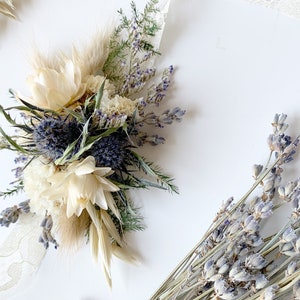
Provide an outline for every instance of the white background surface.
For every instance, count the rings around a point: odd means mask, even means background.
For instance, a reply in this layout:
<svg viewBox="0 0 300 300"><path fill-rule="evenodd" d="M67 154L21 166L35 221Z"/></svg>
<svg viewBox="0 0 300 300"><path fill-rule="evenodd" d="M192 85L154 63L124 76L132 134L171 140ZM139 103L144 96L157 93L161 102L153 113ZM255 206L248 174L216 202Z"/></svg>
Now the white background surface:
<svg viewBox="0 0 300 300"><path fill-rule="evenodd" d="M268 154L266 139L271 130L270 123L276 111L288 114L288 121L291 125L290 131L291 135L300 134L300 20L289 18L275 11L240 0L172 0L161 45L162 56L156 63L163 67L173 63L176 67L175 83L169 96L169 105L188 109L183 122L164 130L167 141L165 145L154 148L145 148L145 155L162 166L165 171L175 177L181 195L170 195L162 191L143 191L132 195L145 218L146 230L128 235L128 242L141 257L139 266L132 266L114 259L112 270L113 282L112 292L106 285L100 266L95 264L91 258L88 246L73 256L67 256L53 249L49 250L39 270L17 294L7 300L107 300L114 299L147 300L169 273L203 235L223 201L233 195L237 200L252 183L251 168L254 163L263 163ZM8 92L9 87L27 93L25 80L30 71L28 59L34 46L49 52L59 49L68 52L73 44L84 43L101 26L108 23L120 7L128 10L130 1L80 0L16 1L20 21L12 21L0 16L0 101L3 106L12 104ZM12 167L13 156L3 151L0 157L1 169L0 188L4 189L13 178L9 171ZM291 176L300 175L299 157L290 167ZM5 235L8 229L0 228L0 234ZM137 0L138 7L143 7L144 1Z"/></svg>

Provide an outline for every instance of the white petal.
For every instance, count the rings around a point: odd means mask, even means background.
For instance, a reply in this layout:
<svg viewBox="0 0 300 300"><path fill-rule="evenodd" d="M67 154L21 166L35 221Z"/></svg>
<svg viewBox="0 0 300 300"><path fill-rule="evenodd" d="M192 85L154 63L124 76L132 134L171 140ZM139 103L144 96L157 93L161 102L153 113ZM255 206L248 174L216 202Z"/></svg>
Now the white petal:
<svg viewBox="0 0 300 300"><path fill-rule="evenodd" d="M113 192L115 191L119 191L119 187L117 186L109 180L105 178L96 176L97 178L97 179L103 188L104 190Z"/></svg>
<svg viewBox="0 0 300 300"><path fill-rule="evenodd" d="M109 208L116 217L120 220L121 218L121 216L118 208L113 197L110 192L105 191L104 193L105 195L107 204Z"/></svg>
<svg viewBox="0 0 300 300"><path fill-rule="evenodd" d="M105 225L108 232L111 237L121 246L125 245L124 244L124 242L121 237L115 226L115 225L110 216L105 210L101 210L101 217L104 225Z"/></svg>
<svg viewBox="0 0 300 300"><path fill-rule="evenodd" d="M101 177L110 175L114 172L112 172L110 167L97 167L94 172L95 175Z"/></svg>
<svg viewBox="0 0 300 300"><path fill-rule="evenodd" d="M86 158L76 166L75 173L77 175L83 175L92 173L95 169L95 161L94 157L90 156L89 156Z"/></svg>
<svg viewBox="0 0 300 300"><path fill-rule="evenodd" d="M112 246L112 250L113 254L114 255L120 259L129 263L135 263L139 262L137 260L131 252L131 251L123 247L121 247L114 243Z"/></svg>
<svg viewBox="0 0 300 300"><path fill-rule="evenodd" d="M101 208L105 210L109 209L108 208L108 207L105 195L103 190L102 187L98 187L98 188L95 195L94 202L93 204L96 204Z"/></svg>
<svg viewBox="0 0 300 300"><path fill-rule="evenodd" d="M101 258L107 278L109 285L111 285L111 274L110 270L112 253L110 238L106 229L106 228L103 223L102 223L100 228L98 228L99 242L99 251L101 255Z"/></svg>
<svg viewBox="0 0 300 300"><path fill-rule="evenodd" d="M94 224L93 222L90 226L89 237L91 245L92 255L97 262L98 258L98 254L99 248L98 250L99 240L97 232L97 229Z"/></svg>
<svg viewBox="0 0 300 300"><path fill-rule="evenodd" d="M42 108L46 108L47 104L47 101L45 101L45 96L47 92L47 90L44 85L40 84L35 82L30 88L32 96L32 100L30 103L34 105Z"/></svg>

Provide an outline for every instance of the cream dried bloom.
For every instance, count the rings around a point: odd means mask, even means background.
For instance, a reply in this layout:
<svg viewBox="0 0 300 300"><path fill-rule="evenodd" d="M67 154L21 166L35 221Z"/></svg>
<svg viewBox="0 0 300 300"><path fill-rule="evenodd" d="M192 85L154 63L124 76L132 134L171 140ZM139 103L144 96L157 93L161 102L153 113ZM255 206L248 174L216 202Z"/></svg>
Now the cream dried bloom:
<svg viewBox="0 0 300 300"><path fill-rule="evenodd" d="M109 45L110 31L102 31L97 34L90 44L85 49L79 50L74 47L70 59L62 53L51 58L43 56L41 53L37 52L34 57L32 63L34 70L33 74L27 78L27 83L32 95L30 98L21 97L31 104L41 108L59 110L63 107L69 106L81 98L90 86L90 76L99 79L95 74L101 70L108 54Z"/></svg>
<svg viewBox="0 0 300 300"><path fill-rule="evenodd" d="M56 172L54 164L51 163L47 164L39 159L34 159L25 169L23 173L23 179L24 189L26 194L30 199L30 208L31 212L41 215L45 215L45 211L55 215L60 213L60 208L62 204L58 199L51 200L44 195L51 189L51 185L47 178L51 177Z"/></svg>
<svg viewBox="0 0 300 300"><path fill-rule="evenodd" d="M122 96L116 95L115 86L108 80L103 76L98 75L96 76L90 76L85 77L85 83L86 87L85 87L87 91L93 93L97 93L102 85L105 79L104 91L102 96L100 108L102 112L108 115L117 114L132 115L135 110L137 106L137 100L132 100Z"/></svg>
<svg viewBox="0 0 300 300"><path fill-rule="evenodd" d="M137 101L129 99L128 98L117 95L111 98L107 97L106 98L104 94L103 96L100 107L103 113L107 114L108 115L117 114L132 115L136 109L137 107Z"/></svg>
<svg viewBox="0 0 300 300"><path fill-rule="evenodd" d="M65 169L55 173L47 179L51 185L51 188L46 195L51 199L61 199L65 204L67 217L71 217L73 215L80 216L83 210L91 203L96 204L101 208L105 210L110 206L109 199L110 201L110 192L118 191L120 189L108 179L106 177L112 174L111 168L105 167L96 167L94 157L90 156L83 160L73 162Z"/></svg>
<svg viewBox="0 0 300 300"><path fill-rule="evenodd" d="M114 85L110 83L110 81L103 76L99 75L95 76L91 75L89 75L84 78L85 85L86 87L86 91L94 94L98 92L100 88L105 80L104 93L106 93L108 97L111 97L114 93L115 95L115 89Z"/></svg>
<svg viewBox="0 0 300 300"><path fill-rule="evenodd" d="M36 69L35 74L28 77L27 79L27 83L31 92L32 97L26 100L31 104L41 108L56 110L58 110L76 100L82 96L83 92L81 70L71 59L63 58L57 66L43 66Z"/></svg>

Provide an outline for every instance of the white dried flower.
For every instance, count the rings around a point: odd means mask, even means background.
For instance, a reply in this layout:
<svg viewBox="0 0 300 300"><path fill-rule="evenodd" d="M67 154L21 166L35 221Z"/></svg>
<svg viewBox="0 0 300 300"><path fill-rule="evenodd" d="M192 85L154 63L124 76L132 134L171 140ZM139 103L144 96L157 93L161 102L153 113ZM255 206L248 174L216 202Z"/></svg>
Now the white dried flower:
<svg viewBox="0 0 300 300"><path fill-rule="evenodd" d="M118 191L120 189L108 179L106 177L112 174L111 168L103 167L96 167L94 157L90 156L81 161L76 161L72 163L65 169L57 172L48 178L48 181L51 185L51 190L43 192L50 199L59 199L66 204L67 208L66 214L69 218L74 214L78 217L89 203L96 204L101 208L105 210L110 206L111 197L110 192Z"/></svg>
<svg viewBox="0 0 300 300"><path fill-rule="evenodd" d="M27 79L27 83L31 92L31 98L26 98L26 101L35 106L46 109L59 110L63 107L67 106L81 97L84 91L82 88L82 78L79 66L75 65L73 61L64 57L63 57L58 61L56 66L51 67L49 66L39 67L35 69L34 75L29 76Z"/></svg>
<svg viewBox="0 0 300 300"><path fill-rule="evenodd" d="M137 101L134 101L125 97L124 97L117 95L111 98L107 95L104 94L101 100L101 103L100 108L102 112L108 115L117 114L131 115L133 114L137 107Z"/></svg>
<svg viewBox="0 0 300 300"><path fill-rule="evenodd" d="M23 177L24 189L26 194L30 199L29 203L31 212L36 213L40 215L44 215L47 210L51 215L60 214L60 210L59 210L63 203L58 199L48 199L45 194L51 187L51 185L47 178L54 175L56 171L54 164L50 163L45 163L38 159L34 159L25 169L23 172Z"/></svg>
<svg viewBox="0 0 300 300"><path fill-rule="evenodd" d="M96 86L91 78L102 68L108 54L108 47L111 31L98 32L97 37L93 39L92 43L80 51L74 47L71 57L67 57L63 52L52 57L47 57L37 52L32 60L33 70L33 74L27 78L27 83L31 92L31 98L19 96L31 104L44 109L61 110L62 107L68 106L80 99L87 90ZM96 77L96 82L98 78Z"/></svg>
<svg viewBox="0 0 300 300"><path fill-rule="evenodd" d="M88 75L83 79L84 85L85 83L85 88L88 93L90 93L94 94L98 92L100 88L104 81L105 81L104 89L104 93L106 93L106 97L111 97L114 93L115 95L115 89L114 85L110 83L110 81L103 76L97 75L96 76L92 75Z"/></svg>

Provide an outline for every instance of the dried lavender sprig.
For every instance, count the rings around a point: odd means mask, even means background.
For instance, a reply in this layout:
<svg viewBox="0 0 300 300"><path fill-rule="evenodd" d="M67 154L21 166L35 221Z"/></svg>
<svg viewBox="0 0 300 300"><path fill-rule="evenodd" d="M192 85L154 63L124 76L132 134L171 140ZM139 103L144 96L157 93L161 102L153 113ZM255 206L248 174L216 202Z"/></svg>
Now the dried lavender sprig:
<svg viewBox="0 0 300 300"><path fill-rule="evenodd" d="M42 229L43 227L42 233L39 239L39 242L43 244L46 250L47 249L48 249L50 243L54 244L55 249L57 249L59 245L52 235L51 231L53 226L53 220L51 216L52 215L46 215L41 224Z"/></svg>
<svg viewBox="0 0 300 300"><path fill-rule="evenodd" d="M139 120L138 119L137 125L141 126L145 124L150 125L151 125L162 128L166 125L171 125L174 121L179 122L181 122L184 115L186 111L178 107L176 107L171 110L169 109L164 111L161 115L157 115L153 112L149 113L144 116Z"/></svg>
<svg viewBox="0 0 300 300"><path fill-rule="evenodd" d="M18 221L19 217L20 214L24 213L28 213L30 212L29 201L26 201L22 202L17 205L12 206L5 209L0 213L0 225L3 226L9 227L10 224L15 223Z"/></svg>
<svg viewBox="0 0 300 300"><path fill-rule="evenodd" d="M157 106L166 98L167 92L170 86L174 69L173 65L172 65L170 66L164 70L159 83L155 84L154 84L148 89L148 93L146 98L142 98L138 106L139 114L142 117L145 113L146 108L153 105Z"/></svg>
<svg viewBox="0 0 300 300"><path fill-rule="evenodd" d="M107 59L104 65L103 70L109 79L113 80L117 88L117 93L127 97L139 91L142 85L155 75L155 71L149 69L148 66L144 67L145 63L150 61L149 60L154 56L159 54L158 50L152 44L152 39L160 31L160 26L156 19L157 13L159 13L158 0L149 0L143 12L138 12L135 3L131 1L131 7L132 15L129 19L120 9L119 11L121 19L119 26L116 27L110 41L110 51ZM132 82L134 86L130 86Z"/></svg>
<svg viewBox="0 0 300 300"><path fill-rule="evenodd" d="M206 238L210 236L217 227L224 221L229 214L233 215L235 209L241 207L243 203L256 187L265 180L264 192L268 192L270 196L264 196L272 198L274 194L273 189L275 183L276 185L276 180L280 182L280 170L278 167L278 175L271 174L277 164L278 166L291 160L299 140L297 137L292 144L287 136L282 135L281 128L287 128L287 126L282 126L285 119L286 118L281 118L283 122L281 122L279 130L275 128L274 133L280 135L280 139L274 139L279 146L284 145L284 147L278 147L275 149L270 149L275 153L276 161L269 167L270 159L269 157L268 164L264 170L260 167L260 172L257 172L256 177L256 181L254 185L244 197L235 205L230 210L226 210L227 215L222 218L217 218L212 227L200 242L190 253L179 267L175 269L175 270L165 282L166 286L174 279L173 292L171 286L169 291L163 292L162 291L161 298L155 298L159 292L154 295L151 299L171 299L170 296L174 295L174 291L177 291L177 297L180 290L180 283L184 283L186 279L185 277L181 278L181 282L179 279L180 272L186 271L191 264L190 260L197 260L197 252L199 247ZM235 299L229 288L227 297L223 295L223 299ZM208 289L211 290L194 299L205 299L205 294L211 293L213 289ZM190 292L189 294L185 294L185 299L189 299ZM276 127L278 122L274 122ZM176 296L172 299L177 299ZM208 256L212 257L213 255Z"/></svg>
<svg viewBox="0 0 300 300"><path fill-rule="evenodd" d="M188 264L196 258L198 257L198 255L196 251L203 242L212 234L214 230L216 230L219 225L224 222L226 218L234 212L249 196L254 190L268 174L273 167L277 164L280 158L278 158L270 167L270 168L266 170L260 175L256 181L243 197L226 213L229 215L226 215L220 218L214 223L211 226L204 235L203 237L190 252L183 261L179 263L178 267L175 268L175 269L170 275L166 282L171 281L173 277L176 278L177 274L178 274L183 271L181 270L186 270ZM156 299L154 294L151 299ZM196 252L197 256L194 258Z"/></svg>

